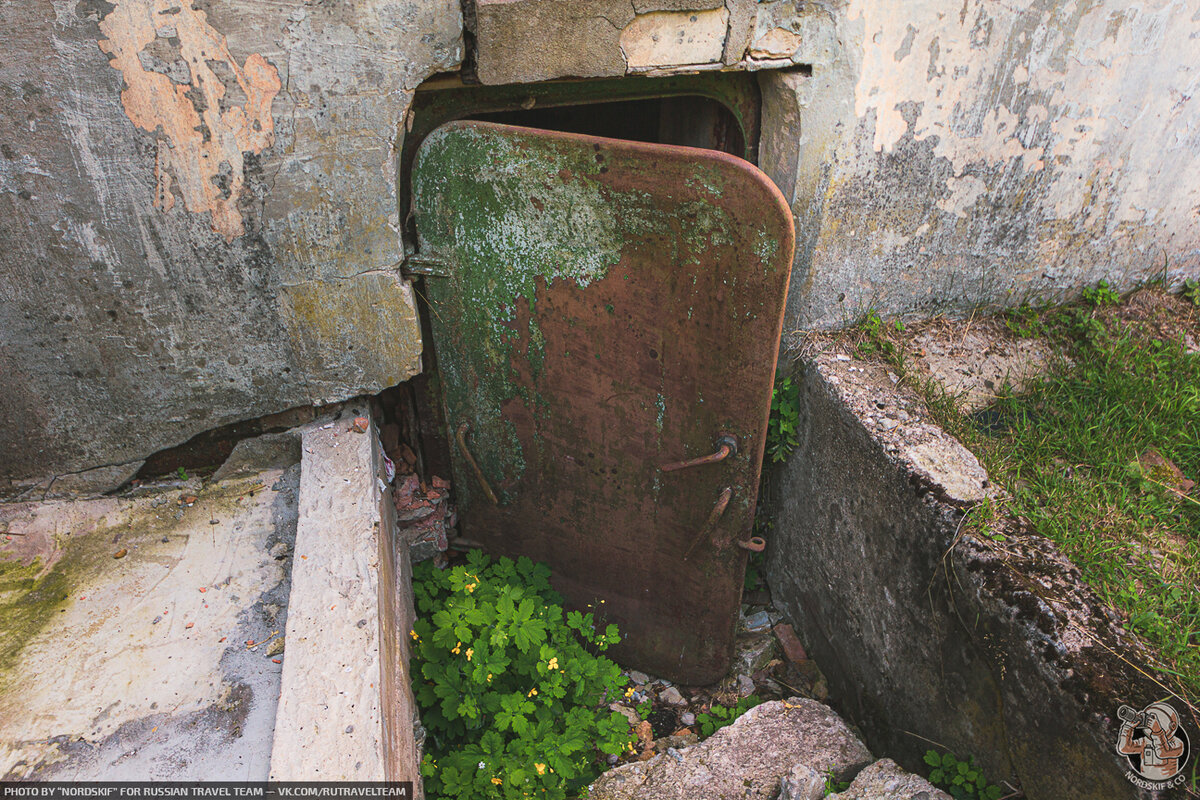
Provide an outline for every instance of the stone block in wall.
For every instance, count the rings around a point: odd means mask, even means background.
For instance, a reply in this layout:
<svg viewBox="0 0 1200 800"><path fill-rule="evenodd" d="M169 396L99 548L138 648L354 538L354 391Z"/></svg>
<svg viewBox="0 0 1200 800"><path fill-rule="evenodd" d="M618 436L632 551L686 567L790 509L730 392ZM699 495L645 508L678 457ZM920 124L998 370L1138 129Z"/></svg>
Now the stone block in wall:
<svg viewBox="0 0 1200 800"><path fill-rule="evenodd" d="M703 11L658 11L637 16L621 33L620 45L630 71L645 68L718 63L723 55L729 12L723 8Z"/></svg>
<svg viewBox="0 0 1200 800"><path fill-rule="evenodd" d="M477 73L482 83L492 85L529 82L568 77L613 77L629 73L737 64L750 44L757 24L758 6L753 0L597 0L567 3L554 0L476 0Z"/></svg>
<svg viewBox="0 0 1200 800"><path fill-rule="evenodd" d="M619 42L621 32L635 17L633 5L627 0L587 0L583 2L560 2L556 0L477 0L477 72L482 83L492 85L529 82L562 77L611 77L625 74L626 66Z"/></svg>
<svg viewBox="0 0 1200 800"><path fill-rule="evenodd" d="M416 375L421 369L421 332L414 305L412 286L393 271L381 270L341 279L308 281L281 287L281 302L290 336L297 348L299 361L306 374L323 377L309 386L317 402L332 402L354 391L376 392Z"/></svg>
<svg viewBox="0 0 1200 800"><path fill-rule="evenodd" d="M0 283L0 417L12 423L0 428L0 482L137 461L210 429L335 397L378 391L386 377L411 373L417 352L399 353L382 335L408 329L400 321L415 313L399 286L387 289L391 299L409 306L362 333L373 347L333 350L326 366L308 340L293 341L281 308L279 286L317 280L359 282L361 274L394 267L403 258L395 166L412 89L430 75L456 68L463 53L460 0L346 0L339 2L220 0L184 4L161 0L122 0L118 3L0 3L0 87L9 92L0 113L0 189L9 204L0 219Z"/></svg>

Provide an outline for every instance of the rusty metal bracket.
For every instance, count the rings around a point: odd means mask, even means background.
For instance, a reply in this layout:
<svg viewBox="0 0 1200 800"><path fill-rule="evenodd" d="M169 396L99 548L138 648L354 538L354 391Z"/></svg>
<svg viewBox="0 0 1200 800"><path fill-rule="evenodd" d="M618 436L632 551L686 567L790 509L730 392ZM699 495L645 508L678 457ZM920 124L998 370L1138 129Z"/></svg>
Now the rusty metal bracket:
<svg viewBox="0 0 1200 800"><path fill-rule="evenodd" d="M472 469L485 494L493 505L499 505L497 497L490 486L478 464L469 450L466 441L466 437L469 430L469 424L465 421L460 424L456 432L456 440L459 446L461 453Z"/></svg>
<svg viewBox="0 0 1200 800"><path fill-rule="evenodd" d="M738 547L754 553L762 552L766 546L766 541L761 537L755 536L746 541L741 541L737 542Z"/></svg>
<svg viewBox="0 0 1200 800"><path fill-rule="evenodd" d="M418 255L410 255L401 263L401 271L403 276L408 278L420 276L437 277L450 277L449 263L441 259Z"/></svg>
<svg viewBox="0 0 1200 800"><path fill-rule="evenodd" d="M693 540L682 560L686 561L696 546L706 535L710 534L725 511L732 496L732 488L725 488L719 496L705 524Z"/></svg>
<svg viewBox="0 0 1200 800"><path fill-rule="evenodd" d="M693 459L661 465L660 469L665 472L669 472L697 466L720 462L732 455L736 455L738 447L736 437L729 434L721 434L716 441L717 450L711 454Z"/></svg>

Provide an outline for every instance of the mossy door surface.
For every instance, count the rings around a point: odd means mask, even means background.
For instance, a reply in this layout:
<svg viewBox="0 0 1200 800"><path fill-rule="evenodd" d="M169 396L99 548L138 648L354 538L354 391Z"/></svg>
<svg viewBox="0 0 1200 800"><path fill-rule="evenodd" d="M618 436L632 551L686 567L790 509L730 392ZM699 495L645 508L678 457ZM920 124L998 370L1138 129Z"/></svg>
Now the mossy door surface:
<svg viewBox="0 0 1200 800"><path fill-rule="evenodd" d="M417 154L411 185L420 259L445 274L425 280L449 434L454 440L455 484L463 533L496 553L545 560L568 603L619 625L625 638L614 655L626 663L682 683L704 683L723 676L731 655L749 541L794 240L792 217L779 191L755 166L725 153L473 122L455 122L431 132ZM737 453L717 462L665 472L662 466L714 453L721 435L737 439Z"/></svg>

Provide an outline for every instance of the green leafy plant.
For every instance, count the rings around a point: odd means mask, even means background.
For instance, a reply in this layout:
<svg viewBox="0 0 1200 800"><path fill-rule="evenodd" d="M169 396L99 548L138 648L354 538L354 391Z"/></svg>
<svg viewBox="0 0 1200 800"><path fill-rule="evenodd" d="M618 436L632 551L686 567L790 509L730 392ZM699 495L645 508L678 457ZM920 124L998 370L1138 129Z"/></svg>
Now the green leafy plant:
<svg viewBox="0 0 1200 800"><path fill-rule="evenodd" d="M652 710L652 701L646 700L638 704L635 708L639 717L644 720L648 718Z"/></svg>
<svg viewBox="0 0 1200 800"><path fill-rule="evenodd" d="M973 756L969 756L964 760L960 760L952 753L947 752L941 754L932 749L925 752L924 761L933 768L929 776L930 782L946 791L957 800L977 799L986 800L999 800L1003 793L1002 787L990 784L980 770L974 765Z"/></svg>
<svg viewBox="0 0 1200 800"><path fill-rule="evenodd" d="M189 477L184 467L180 466L177 471L177 475L180 480L187 481Z"/></svg>
<svg viewBox="0 0 1200 800"><path fill-rule="evenodd" d="M1026 302L1015 308L1008 310L1003 317L1006 327L1017 336L1024 338L1031 338L1043 335L1048 332L1048 327L1037 309Z"/></svg>
<svg viewBox="0 0 1200 800"><path fill-rule="evenodd" d="M828 796L846 791L851 785L851 781L838 781L832 770L828 770L824 775L824 787L823 796Z"/></svg>
<svg viewBox="0 0 1200 800"><path fill-rule="evenodd" d="M763 702L757 695L751 695L741 699L732 707L714 704L708 712L697 714L696 722L702 736L706 737L718 730L730 724L747 711Z"/></svg>
<svg viewBox="0 0 1200 800"><path fill-rule="evenodd" d="M866 335L864 340L858 343L857 348L860 355L867 356L878 354L889 356L893 354L895 350L893 343L886 337L884 322L875 310L870 310L857 327Z"/></svg>
<svg viewBox="0 0 1200 800"><path fill-rule="evenodd" d="M792 378L788 377L777 382L772 395L771 408L767 433L766 447L767 457L774 463L784 462L799 443L797 435L799 420L799 385L793 382Z"/></svg>
<svg viewBox="0 0 1200 800"><path fill-rule="evenodd" d="M1120 301L1120 295L1114 291L1106 281L1102 280L1093 288L1085 288L1082 293L1084 300L1089 304L1096 307L1117 305Z"/></svg>
<svg viewBox="0 0 1200 800"><path fill-rule="evenodd" d="M630 747L630 726L624 717L603 707L621 694L627 680L613 661L599 654L620 640L616 625L599 626L592 613L564 612L560 597L550 588L548 568L523 557L516 561L505 558L495 561L475 550L465 565L439 571L426 561L414 568L414 592L418 617L412 631L414 691L427 733L427 752L420 767L428 797L475 799L560 798L575 796L600 773L601 753L617 754Z"/></svg>
<svg viewBox="0 0 1200 800"><path fill-rule="evenodd" d="M1194 279L1189 279L1184 282L1182 293L1183 297L1190 301L1193 305L1200 306L1200 280Z"/></svg>

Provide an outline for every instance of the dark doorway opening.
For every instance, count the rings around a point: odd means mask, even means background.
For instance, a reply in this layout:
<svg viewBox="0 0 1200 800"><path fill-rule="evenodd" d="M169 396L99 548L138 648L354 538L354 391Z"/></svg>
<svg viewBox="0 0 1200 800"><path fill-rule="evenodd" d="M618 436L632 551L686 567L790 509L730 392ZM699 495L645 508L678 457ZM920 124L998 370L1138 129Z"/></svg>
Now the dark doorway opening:
<svg viewBox="0 0 1200 800"><path fill-rule="evenodd" d="M653 143L688 146L720 151L744 157L746 144L741 128L732 112L718 101L703 96L679 96L581 105L473 114L466 118L542 129Z"/></svg>

